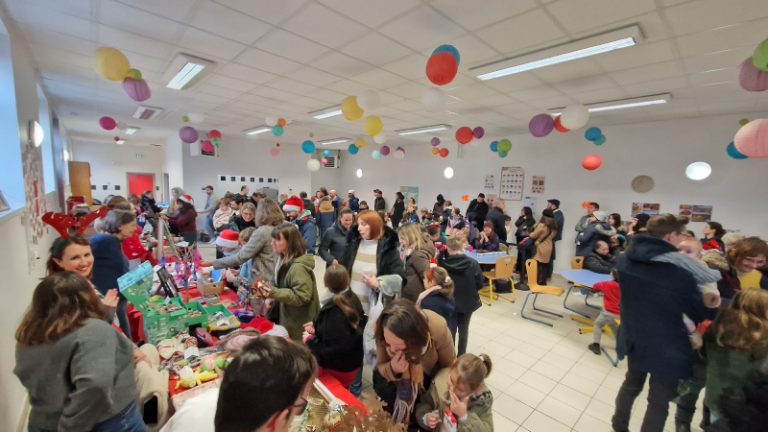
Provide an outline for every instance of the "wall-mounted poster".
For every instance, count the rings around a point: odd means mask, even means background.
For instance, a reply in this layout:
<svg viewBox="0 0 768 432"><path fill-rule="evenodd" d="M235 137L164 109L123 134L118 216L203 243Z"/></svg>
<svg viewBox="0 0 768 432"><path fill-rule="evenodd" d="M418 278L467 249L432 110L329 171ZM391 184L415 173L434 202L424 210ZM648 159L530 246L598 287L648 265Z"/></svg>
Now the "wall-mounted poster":
<svg viewBox="0 0 768 432"><path fill-rule="evenodd" d="M484 185L484 189L489 190L493 190L495 186L495 176L492 174L490 174L485 176Z"/></svg>
<svg viewBox="0 0 768 432"><path fill-rule="evenodd" d="M532 176L532 188L531 192L534 193L544 193L545 191L545 176Z"/></svg>
<svg viewBox="0 0 768 432"><path fill-rule="evenodd" d="M631 215L635 215L641 213L652 215L656 215L660 214L660 203L650 203L632 202L632 208Z"/></svg>
<svg viewBox="0 0 768 432"><path fill-rule="evenodd" d="M227 191L235 193L238 193L243 185L248 185L249 193L258 192L264 193L266 197L276 201L279 197L272 192L279 189L279 179L272 177L257 177L254 175L234 175L230 174L224 175L217 175L217 183L210 183L216 186L215 191L222 194Z"/></svg>
<svg viewBox="0 0 768 432"><path fill-rule="evenodd" d="M713 207L714 206L708 205L680 204L679 216L689 218L691 222L707 222L711 220Z"/></svg>
<svg viewBox="0 0 768 432"><path fill-rule="evenodd" d="M526 207L530 207L531 209L534 213L536 212L536 208L537 198L533 196L525 196L523 200L523 206Z"/></svg>
<svg viewBox="0 0 768 432"><path fill-rule="evenodd" d="M505 200L521 201L523 197L524 177L524 171L522 167L502 167L501 172L500 188L499 193L499 198Z"/></svg>
<svg viewBox="0 0 768 432"><path fill-rule="evenodd" d="M401 186L400 191L404 196L407 204L408 199L413 197L418 206L419 204L419 188L416 186ZM425 206L420 206L423 207Z"/></svg>

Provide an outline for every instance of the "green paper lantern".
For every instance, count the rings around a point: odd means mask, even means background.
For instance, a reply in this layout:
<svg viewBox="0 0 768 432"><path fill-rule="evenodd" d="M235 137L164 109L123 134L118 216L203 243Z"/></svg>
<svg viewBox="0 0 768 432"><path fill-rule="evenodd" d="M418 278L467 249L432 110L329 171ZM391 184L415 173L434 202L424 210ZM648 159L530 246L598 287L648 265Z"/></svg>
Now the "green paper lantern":
<svg viewBox="0 0 768 432"><path fill-rule="evenodd" d="M768 39L766 39L756 47L752 57L753 63L755 67L762 71L768 72Z"/></svg>

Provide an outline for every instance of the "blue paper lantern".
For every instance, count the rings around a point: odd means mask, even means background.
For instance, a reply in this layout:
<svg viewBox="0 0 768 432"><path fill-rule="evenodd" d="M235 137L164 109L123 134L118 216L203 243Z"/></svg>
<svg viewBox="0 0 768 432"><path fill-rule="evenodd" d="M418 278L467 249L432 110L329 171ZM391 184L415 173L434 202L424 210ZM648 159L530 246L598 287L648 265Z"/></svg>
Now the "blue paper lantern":
<svg viewBox="0 0 768 432"><path fill-rule="evenodd" d="M331 155L331 151L329 149L325 149L324 151L323 149L323 156L329 156Z"/></svg>
<svg viewBox="0 0 768 432"><path fill-rule="evenodd" d="M734 143L735 142L730 142L727 147L726 152L731 158L739 160L747 159L750 157L738 151Z"/></svg>
<svg viewBox="0 0 768 432"><path fill-rule="evenodd" d="M590 141L594 141L598 139L598 138L602 136L602 132L600 128L596 127L591 127L586 130L584 135L585 139L589 140Z"/></svg>
<svg viewBox="0 0 768 432"><path fill-rule="evenodd" d="M282 126L276 125L272 128L272 131L273 135L278 137L283 135L284 133L284 129Z"/></svg>
<svg viewBox="0 0 768 432"><path fill-rule="evenodd" d="M354 144L350 144L348 147L348 152L353 155L357 154L359 152L359 148Z"/></svg>
<svg viewBox="0 0 768 432"><path fill-rule="evenodd" d="M316 147L314 142L310 140L307 140L302 143L302 151L307 154L313 153L314 152Z"/></svg>
<svg viewBox="0 0 768 432"><path fill-rule="evenodd" d="M606 137L603 135L601 135L594 140L593 141L594 144L599 146L600 145L604 144L606 141Z"/></svg>
<svg viewBox="0 0 768 432"><path fill-rule="evenodd" d="M490 144L490 150L494 152L498 152L498 141L492 141Z"/></svg>
<svg viewBox="0 0 768 432"><path fill-rule="evenodd" d="M448 52L453 55L456 60L457 64L460 64L460 54L458 50L455 46L448 44L444 44L439 46L433 51L432 55L434 55L440 52Z"/></svg>

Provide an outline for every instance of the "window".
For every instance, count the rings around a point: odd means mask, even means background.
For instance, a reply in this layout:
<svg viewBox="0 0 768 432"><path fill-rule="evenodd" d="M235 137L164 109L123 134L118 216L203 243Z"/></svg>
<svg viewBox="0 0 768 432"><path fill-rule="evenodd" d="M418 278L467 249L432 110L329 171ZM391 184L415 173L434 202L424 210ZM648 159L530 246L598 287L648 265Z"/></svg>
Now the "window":
<svg viewBox="0 0 768 432"><path fill-rule="evenodd" d="M25 201L21 155L21 149L19 139L19 126L16 105L16 95L12 64L11 40L0 22L0 92L3 96L0 100L0 143L10 143L10 145L3 145L3 154L0 158L0 169L3 174L0 178L0 191L11 210L20 208L25 205Z"/></svg>
<svg viewBox="0 0 768 432"><path fill-rule="evenodd" d="M45 193L49 193L55 191L56 187L56 180L54 164L53 137L51 123L51 114L49 105L46 96L38 84L37 89L39 109L39 116L38 121L42 127L44 132L44 139L41 145L43 169L44 189Z"/></svg>

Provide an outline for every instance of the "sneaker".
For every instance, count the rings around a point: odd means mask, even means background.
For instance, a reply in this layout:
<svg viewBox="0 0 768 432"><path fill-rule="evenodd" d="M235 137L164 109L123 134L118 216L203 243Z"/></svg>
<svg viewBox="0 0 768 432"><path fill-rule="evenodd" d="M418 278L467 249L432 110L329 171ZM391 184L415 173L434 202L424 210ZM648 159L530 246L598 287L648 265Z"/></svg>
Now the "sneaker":
<svg viewBox="0 0 768 432"><path fill-rule="evenodd" d="M601 354L601 348L599 343L593 343L588 345L588 349L594 353L594 354L599 355Z"/></svg>

